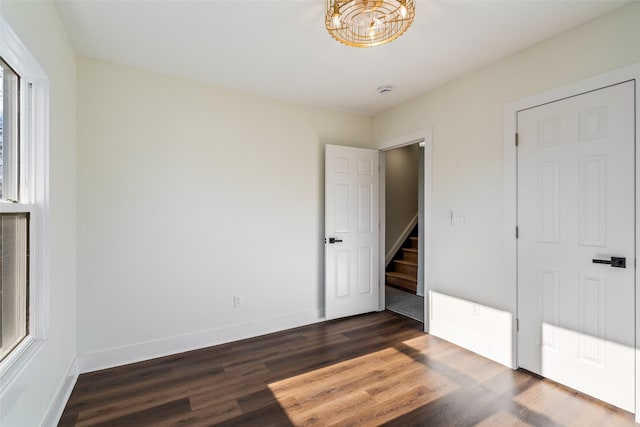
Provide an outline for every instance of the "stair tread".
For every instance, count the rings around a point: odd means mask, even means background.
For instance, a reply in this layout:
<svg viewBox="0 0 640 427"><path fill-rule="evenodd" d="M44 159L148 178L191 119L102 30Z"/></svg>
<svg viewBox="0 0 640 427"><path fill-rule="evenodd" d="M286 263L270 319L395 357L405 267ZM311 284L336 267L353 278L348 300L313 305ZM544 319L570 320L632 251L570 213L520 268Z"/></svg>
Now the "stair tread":
<svg viewBox="0 0 640 427"><path fill-rule="evenodd" d="M388 284L386 285L394 288L399 289L400 289L406 292L408 292L412 294L417 294L417 287L415 286L409 286L393 284Z"/></svg>
<svg viewBox="0 0 640 427"><path fill-rule="evenodd" d="M394 259L393 262L395 263L407 265L412 266L418 266L418 263L415 261L410 261L399 259Z"/></svg>
<svg viewBox="0 0 640 427"><path fill-rule="evenodd" d="M410 281L414 281L417 282L417 278L414 276L402 273L396 272L386 272L386 275L389 276L398 278Z"/></svg>
<svg viewBox="0 0 640 427"><path fill-rule="evenodd" d="M412 248L401 248L403 252L404 251L414 253L418 253L418 249Z"/></svg>

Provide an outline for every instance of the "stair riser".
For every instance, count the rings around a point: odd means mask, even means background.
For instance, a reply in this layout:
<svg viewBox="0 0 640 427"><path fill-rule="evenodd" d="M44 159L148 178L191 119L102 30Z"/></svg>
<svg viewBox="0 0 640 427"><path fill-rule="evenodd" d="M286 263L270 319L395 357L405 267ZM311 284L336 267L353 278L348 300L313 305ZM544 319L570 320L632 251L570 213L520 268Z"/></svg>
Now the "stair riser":
<svg viewBox="0 0 640 427"><path fill-rule="evenodd" d="M388 284L405 289L414 293L416 292L417 288L417 283L413 281L406 280L401 278L393 277L387 277L386 280L387 284Z"/></svg>
<svg viewBox="0 0 640 427"><path fill-rule="evenodd" d="M403 260L408 261L417 262L418 260L417 253L403 250L402 253L403 254L402 257Z"/></svg>
<svg viewBox="0 0 640 427"><path fill-rule="evenodd" d="M416 237L410 237L409 240L410 244L409 247L413 249L418 249L418 238Z"/></svg>
<svg viewBox="0 0 640 427"><path fill-rule="evenodd" d="M395 271L400 273L407 274L413 276L417 278L417 266L409 265L398 263L394 263Z"/></svg>

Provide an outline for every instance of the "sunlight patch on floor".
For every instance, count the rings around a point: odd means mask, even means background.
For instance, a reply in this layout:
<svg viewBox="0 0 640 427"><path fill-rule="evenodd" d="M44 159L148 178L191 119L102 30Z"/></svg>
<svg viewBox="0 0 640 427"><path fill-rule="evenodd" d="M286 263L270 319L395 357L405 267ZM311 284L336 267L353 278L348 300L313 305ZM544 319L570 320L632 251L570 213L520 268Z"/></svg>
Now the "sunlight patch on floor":
<svg viewBox="0 0 640 427"><path fill-rule="evenodd" d="M453 381L445 376L429 370L420 361L394 348L387 348L382 350L269 384L269 388L294 425L304 425L312 423L372 425L391 420L410 412L417 408L456 390L460 387ZM370 407L370 411L362 411L363 407ZM359 414L368 414L356 416L356 407Z"/></svg>

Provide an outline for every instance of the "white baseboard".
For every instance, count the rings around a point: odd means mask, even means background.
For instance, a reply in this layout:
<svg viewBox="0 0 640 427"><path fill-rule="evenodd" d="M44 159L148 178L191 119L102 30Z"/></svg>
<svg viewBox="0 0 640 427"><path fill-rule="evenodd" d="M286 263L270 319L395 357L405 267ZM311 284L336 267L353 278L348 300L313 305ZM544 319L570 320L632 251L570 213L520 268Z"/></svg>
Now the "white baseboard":
<svg viewBox="0 0 640 427"><path fill-rule="evenodd" d="M407 239L414 228L418 223L418 214L417 212L410 222L403 231L402 233L395 243L387 251L385 257L385 267L389 265L397 251L401 248L405 241Z"/></svg>
<svg viewBox="0 0 640 427"><path fill-rule="evenodd" d="M79 376L78 361L77 357L74 357L71 365L51 404L43 421L42 426L47 427L53 427L57 426L70 396Z"/></svg>
<svg viewBox="0 0 640 427"><path fill-rule="evenodd" d="M265 319L179 336L93 352L79 355L79 371L84 373L119 366L169 355L253 337L314 323L324 320L321 310L312 310L279 317Z"/></svg>
<svg viewBox="0 0 640 427"><path fill-rule="evenodd" d="M429 291L429 333L433 335L448 341L509 367L513 369L513 349L512 344L513 318L512 313L485 306L480 304L431 291Z"/></svg>

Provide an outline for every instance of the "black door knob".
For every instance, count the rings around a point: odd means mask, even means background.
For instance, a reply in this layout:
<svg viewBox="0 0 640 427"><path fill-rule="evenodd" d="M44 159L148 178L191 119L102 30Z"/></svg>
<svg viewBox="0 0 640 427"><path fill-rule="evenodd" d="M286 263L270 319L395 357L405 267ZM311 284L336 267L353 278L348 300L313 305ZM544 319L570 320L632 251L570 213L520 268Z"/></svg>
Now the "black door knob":
<svg viewBox="0 0 640 427"><path fill-rule="evenodd" d="M621 268L626 268L626 258L622 257L611 257L611 259L609 260L593 259L592 262L598 264L608 264L612 266L610 267Z"/></svg>

